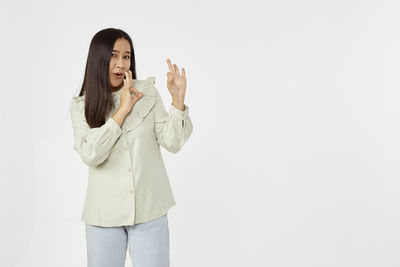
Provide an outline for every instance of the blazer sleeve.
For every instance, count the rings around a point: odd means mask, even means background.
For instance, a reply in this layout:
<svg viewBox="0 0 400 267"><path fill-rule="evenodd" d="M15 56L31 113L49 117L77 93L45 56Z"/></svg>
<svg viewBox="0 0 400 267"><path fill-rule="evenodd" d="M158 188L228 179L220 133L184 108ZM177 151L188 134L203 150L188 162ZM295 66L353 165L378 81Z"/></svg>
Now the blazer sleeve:
<svg viewBox="0 0 400 267"><path fill-rule="evenodd" d="M74 97L71 104L70 112L70 116L72 123L74 139L74 150L78 152L83 162L87 165L93 167L97 166L106 160L110 153L112 147L122 133L122 130L116 121L110 116L105 123L100 127L90 128L86 121L84 114L83 100L76 97Z"/></svg>
<svg viewBox="0 0 400 267"><path fill-rule="evenodd" d="M184 103L184 110L177 109L172 103L169 108L169 112L167 112L163 102L160 95L158 91L153 84L153 88L156 93L156 103L154 109L154 128L156 136L157 143L159 144L167 150L173 153L177 153L183 146L186 142L190 136L193 130L192 122L189 116L189 107Z"/></svg>

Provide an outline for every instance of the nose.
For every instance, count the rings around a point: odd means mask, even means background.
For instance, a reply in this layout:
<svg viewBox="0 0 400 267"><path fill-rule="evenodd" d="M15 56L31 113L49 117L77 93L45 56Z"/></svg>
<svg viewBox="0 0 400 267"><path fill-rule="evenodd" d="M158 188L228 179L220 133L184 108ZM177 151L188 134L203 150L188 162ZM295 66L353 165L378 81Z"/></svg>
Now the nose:
<svg viewBox="0 0 400 267"><path fill-rule="evenodd" d="M117 69L123 70L124 68L124 64L122 59L119 59L116 64Z"/></svg>

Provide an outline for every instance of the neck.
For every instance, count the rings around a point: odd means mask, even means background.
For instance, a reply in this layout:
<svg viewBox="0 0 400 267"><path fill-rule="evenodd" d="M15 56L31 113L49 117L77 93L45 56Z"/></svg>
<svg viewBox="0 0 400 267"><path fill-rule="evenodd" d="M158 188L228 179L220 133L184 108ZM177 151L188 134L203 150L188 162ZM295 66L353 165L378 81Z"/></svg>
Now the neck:
<svg viewBox="0 0 400 267"><path fill-rule="evenodd" d="M118 87L112 87L112 92L116 92L120 90L123 86L123 84L122 84Z"/></svg>

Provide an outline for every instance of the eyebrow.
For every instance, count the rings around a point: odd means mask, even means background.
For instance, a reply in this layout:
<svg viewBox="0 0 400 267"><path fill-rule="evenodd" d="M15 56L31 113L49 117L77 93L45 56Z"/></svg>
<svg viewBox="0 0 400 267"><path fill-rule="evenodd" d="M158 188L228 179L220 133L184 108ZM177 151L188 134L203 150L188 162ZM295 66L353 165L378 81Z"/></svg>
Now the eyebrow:
<svg viewBox="0 0 400 267"><path fill-rule="evenodd" d="M114 52L121 52L118 50L111 50ZM131 54L130 51L125 51L125 53Z"/></svg>

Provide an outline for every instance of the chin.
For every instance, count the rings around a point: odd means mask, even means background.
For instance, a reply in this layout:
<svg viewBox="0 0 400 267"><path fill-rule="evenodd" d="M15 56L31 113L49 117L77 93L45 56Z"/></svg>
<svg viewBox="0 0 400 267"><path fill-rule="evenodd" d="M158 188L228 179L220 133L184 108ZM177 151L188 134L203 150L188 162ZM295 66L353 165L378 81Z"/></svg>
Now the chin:
<svg viewBox="0 0 400 267"><path fill-rule="evenodd" d="M111 86L115 88L116 88L120 87L122 83L111 83Z"/></svg>

